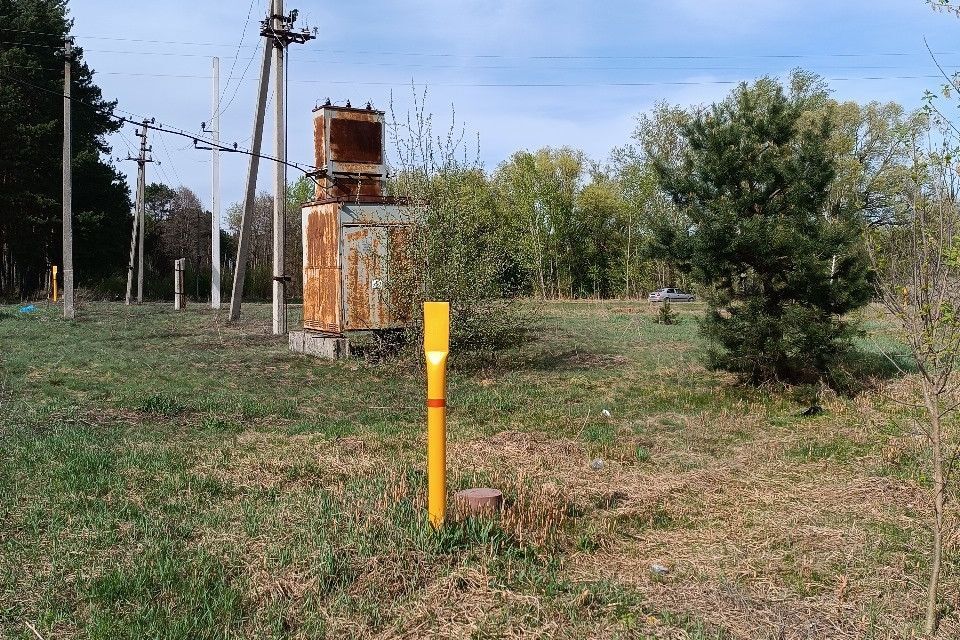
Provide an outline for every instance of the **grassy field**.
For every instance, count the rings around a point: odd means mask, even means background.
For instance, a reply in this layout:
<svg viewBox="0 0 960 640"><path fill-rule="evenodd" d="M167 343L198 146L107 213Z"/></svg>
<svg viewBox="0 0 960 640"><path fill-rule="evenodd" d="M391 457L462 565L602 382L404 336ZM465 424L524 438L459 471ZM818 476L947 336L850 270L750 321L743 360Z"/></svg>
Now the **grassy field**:
<svg viewBox="0 0 960 640"><path fill-rule="evenodd" d="M269 335L269 306L247 305L240 326L196 305L176 316L168 305L89 304L68 324L48 305L29 315L0 306L0 638L515 638L898 638L916 635L927 571L926 474L919 443L894 399L910 382L893 378L853 397L822 396L823 416L800 418L810 390L750 389L702 367L695 318L699 305L681 306L681 324L657 326L647 303L549 303L536 309L538 339L488 366L451 371L449 397L451 489L487 484L504 490L508 508L496 520L455 517L436 535L425 521L423 378L416 366L393 361L322 362L288 353L285 342ZM943 638L960 636L956 539L949 541ZM892 344L875 321L864 349Z"/></svg>

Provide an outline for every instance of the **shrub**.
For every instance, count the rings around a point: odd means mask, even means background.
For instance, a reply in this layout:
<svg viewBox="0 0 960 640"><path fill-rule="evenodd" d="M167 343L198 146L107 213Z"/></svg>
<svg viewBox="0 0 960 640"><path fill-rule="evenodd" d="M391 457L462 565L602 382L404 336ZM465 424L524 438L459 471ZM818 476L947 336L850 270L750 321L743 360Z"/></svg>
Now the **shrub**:
<svg viewBox="0 0 960 640"><path fill-rule="evenodd" d="M526 338L527 320L511 299L514 293L504 285L510 262L504 234L500 230L495 194L478 159L471 161L453 120L445 138L434 135L432 115L425 112L423 99L417 96L414 112L402 123L393 115L390 127L397 154L397 167L390 185L391 192L406 199L414 222L406 263L393 274L390 284L395 303L413 311L408 345L419 345L422 332L421 304L426 300L445 300L451 303L451 343L456 350L467 355L487 355L517 344Z"/></svg>

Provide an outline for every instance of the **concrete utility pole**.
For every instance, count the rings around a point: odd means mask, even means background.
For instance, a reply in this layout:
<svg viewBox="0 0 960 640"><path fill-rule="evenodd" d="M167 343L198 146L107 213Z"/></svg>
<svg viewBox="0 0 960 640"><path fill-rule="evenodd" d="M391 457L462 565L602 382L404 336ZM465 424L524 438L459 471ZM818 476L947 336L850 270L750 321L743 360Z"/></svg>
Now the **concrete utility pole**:
<svg viewBox="0 0 960 640"><path fill-rule="evenodd" d="M273 61L275 68L274 84L275 108L275 157L279 160L275 165L275 190L273 218L273 276L272 299L272 327L274 336L287 334L286 306L285 243L286 177L285 112L284 95L284 74L285 46L275 43ZM273 0L274 6L272 25L275 32L284 28L283 19L283 0Z"/></svg>
<svg viewBox="0 0 960 640"><path fill-rule="evenodd" d="M247 261L249 254L249 238L252 222L255 193L271 64L271 47L282 50L292 43L304 43L314 38L306 29L296 33L292 29L297 17L297 10L292 11L287 17L282 14L282 0L268 0L269 15L262 25L261 34L264 38L264 47L253 128L252 145L247 177L246 191L238 245L229 317L231 321L239 320ZM278 232L276 201L285 197L286 185L278 185L274 208L274 256L273 323L274 333L286 333L285 318L282 322L282 332L279 327L284 282L282 254L282 233ZM283 100L279 98L277 110L278 149L282 147L281 143L285 137L280 131L282 126ZM282 67L278 61L278 96L282 95L283 83ZM281 237L280 261L278 270L277 235ZM277 60L283 61L282 53ZM278 290L281 301L278 305ZM279 215L282 223L282 209Z"/></svg>
<svg viewBox="0 0 960 640"><path fill-rule="evenodd" d="M219 57L213 57L213 108L211 124L214 145L212 145L212 209L211 242L211 309L221 309L221 295L220 290L221 284L220 261L220 229L221 225L220 214L220 170L219 163L220 159L219 140L220 129L219 122Z"/></svg>
<svg viewBox="0 0 960 640"><path fill-rule="evenodd" d="M239 320L246 268L250 250L249 237L252 223L256 184L259 165L266 101L266 97L270 71L271 51L271 41L265 38L254 120L251 150L248 167L244 205L242 213L229 316L230 322Z"/></svg>
<svg viewBox="0 0 960 640"><path fill-rule="evenodd" d="M131 304L132 294L132 281L134 269L135 248L136 250L137 289L137 303L142 305L143 297L144 275L145 200L145 185L146 181L145 168L147 163L154 162L153 158L148 158L147 154L152 152L152 147L147 147L148 125L154 121L145 119L142 123L141 129L135 133L141 139L138 157L134 158L128 155L126 159L136 161L138 165L138 173L136 197L136 209L132 235L130 260L128 264L128 274L126 296L126 305Z"/></svg>
<svg viewBox="0 0 960 640"><path fill-rule="evenodd" d="M73 58L73 39L68 36L64 42L64 106L63 173L62 205L63 209L62 232L63 256L63 275L64 285L63 289L64 313L65 320L75 318L72 219L72 152L71 137L72 133L71 122L71 70Z"/></svg>
<svg viewBox="0 0 960 640"><path fill-rule="evenodd" d="M185 260L184 258L174 260L174 310L183 310L186 305L186 298L184 284Z"/></svg>

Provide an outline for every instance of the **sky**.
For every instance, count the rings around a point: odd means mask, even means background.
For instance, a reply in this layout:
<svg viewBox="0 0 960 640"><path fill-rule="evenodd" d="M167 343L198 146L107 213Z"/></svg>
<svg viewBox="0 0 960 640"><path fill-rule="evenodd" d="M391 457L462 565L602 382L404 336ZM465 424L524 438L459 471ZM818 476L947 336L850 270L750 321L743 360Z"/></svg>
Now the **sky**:
<svg viewBox="0 0 960 640"><path fill-rule="evenodd" d="M312 109L329 97L335 104L372 105L406 118L416 94L426 91L426 106L441 130L454 119L490 171L517 150L566 145L584 150L592 160L604 162L614 147L628 143L636 116L660 101L683 105L720 101L737 82L768 75L783 77L798 66L826 76L837 100L896 101L911 109L920 106L924 91L943 84L924 39L948 73L960 68L960 18L931 10L923 0L593 0L495 0L353 1L285 0L285 11L299 10L298 27L317 28L317 39L289 48L288 158L296 162L313 164ZM73 34L107 99L118 99L118 108L178 129L196 133L212 114L212 56L220 57L221 142L249 147L262 38L258 34L269 0L184 1L70 0ZM160 165L148 165L148 180L191 187L209 208L211 192L210 152L194 150L191 140L167 134L152 134L153 155ZM224 208L242 198L248 158L238 154L221 154L221 197ZM132 126L111 137L114 157L136 152ZM262 162L258 189L272 190L273 166ZM273 154L272 113L269 109L263 152ZM120 161L133 186L137 165Z"/></svg>

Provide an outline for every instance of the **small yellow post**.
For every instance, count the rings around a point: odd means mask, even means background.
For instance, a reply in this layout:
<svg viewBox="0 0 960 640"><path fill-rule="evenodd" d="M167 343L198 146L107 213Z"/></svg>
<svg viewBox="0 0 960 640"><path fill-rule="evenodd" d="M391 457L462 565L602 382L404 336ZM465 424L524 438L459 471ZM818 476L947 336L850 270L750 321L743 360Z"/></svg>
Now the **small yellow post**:
<svg viewBox="0 0 960 640"><path fill-rule="evenodd" d="M450 318L448 302L424 302L424 347L427 371L427 412L428 434L427 452L428 464L428 513L431 524L437 529L444 524L446 510L446 366L449 349L449 332Z"/></svg>
<svg viewBox="0 0 960 640"><path fill-rule="evenodd" d="M57 302L58 297L57 284L57 277L58 269L57 265L52 265L52 280L51 278L52 286L52 291L53 303Z"/></svg>

